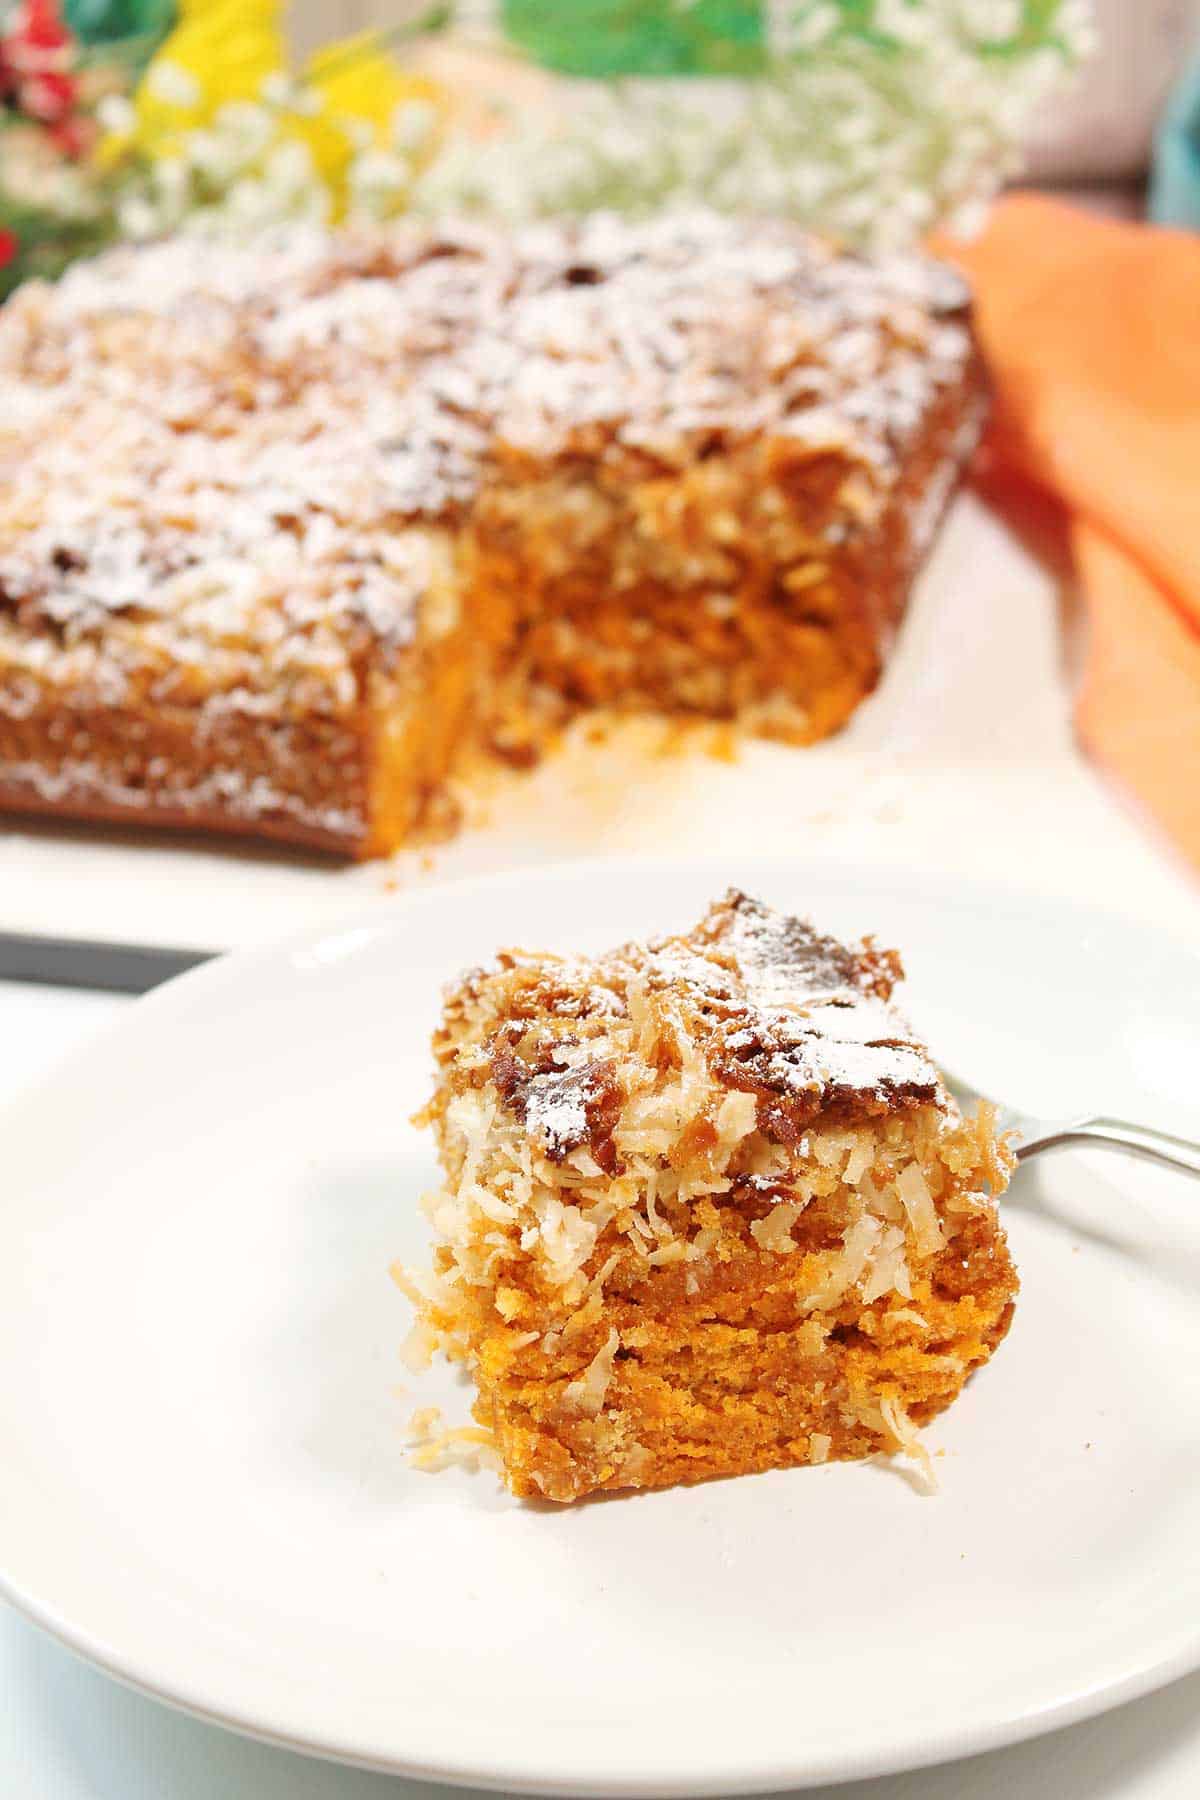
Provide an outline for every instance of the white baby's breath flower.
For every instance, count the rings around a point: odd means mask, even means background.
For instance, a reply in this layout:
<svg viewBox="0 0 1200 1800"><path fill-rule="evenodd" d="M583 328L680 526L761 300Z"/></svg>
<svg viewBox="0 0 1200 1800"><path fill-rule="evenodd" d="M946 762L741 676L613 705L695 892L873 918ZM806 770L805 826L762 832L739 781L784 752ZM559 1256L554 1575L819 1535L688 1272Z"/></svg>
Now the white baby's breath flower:
<svg viewBox="0 0 1200 1800"><path fill-rule="evenodd" d="M787 214L862 248L903 249L938 222L962 220L1013 169L1032 110L1045 103L1087 44L1091 29L1085 0L1048 0L1031 27L1030 0L874 0L852 8L838 0L773 0L768 12L775 59L766 78L746 83L574 82L556 113L513 112L509 135L488 145L440 127L437 110L422 100L404 102L390 119L386 148L366 120L328 113L353 150L346 173L346 205L351 219L385 218L413 203L423 210L483 210L510 219L608 206L637 215L668 203ZM318 93L275 76L264 85L261 104L238 102L222 107L208 128L186 134L178 162L127 194L124 218L142 236L185 219L190 228L247 234L283 221L326 218L333 202L304 142L288 134L285 115L323 105ZM181 104L183 89L166 76L172 99Z"/></svg>
<svg viewBox="0 0 1200 1800"><path fill-rule="evenodd" d="M284 112L304 116L314 116L323 109L324 96L309 83L294 78L283 70L273 70L263 79L259 91L263 104L276 113Z"/></svg>
<svg viewBox="0 0 1200 1800"><path fill-rule="evenodd" d="M421 100L407 100L400 103L393 112L390 122L390 137L396 148L403 151L416 152L424 149L429 142L437 122L437 111L430 102Z"/></svg>
<svg viewBox="0 0 1200 1800"><path fill-rule="evenodd" d="M99 102L96 110L98 122L105 131L115 134L125 135L133 130L136 123L136 115L133 105L127 96L122 94L111 94L103 97Z"/></svg>
<svg viewBox="0 0 1200 1800"><path fill-rule="evenodd" d="M779 9L782 16L777 19L775 36L780 48L785 54L812 50L824 42L839 27L841 16L838 8L821 0L809 0L809 3L787 5Z"/></svg>
<svg viewBox="0 0 1200 1800"><path fill-rule="evenodd" d="M300 116L315 117L321 114L326 108L326 98L320 89L308 83L299 83L293 90L290 102L290 110Z"/></svg>
<svg viewBox="0 0 1200 1800"><path fill-rule="evenodd" d="M239 145L226 139L223 134L212 128L203 128L191 132L182 140L180 151L200 177L222 189L239 175L243 161Z"/></svg>
<svg viewBox="0 0 1200 1800"><path fill-rule="evenodd" d="M347 115L338 118L335 122L355 150L361 153L368 151L375 142L375 127L368 121Z"/></svg>
<svg viewBox="0 0 1200 1800"><path fill-rule="evenodd" d="M350 220L381 220L389 217L399 210L405 199L412 179L412 169L407 160L392 153L375 149L353 158L347 173Z"/></svg>
<svg viewBox="0 0 1200 1800"><path fill-rule="evenodd" d="M788 201L785 212L811 216L820 206L827 196L834 180L833 172L820 162L806 162L800 161L788 173Z"/></svg>
<svg viewBox="0 0 1200 1800"><path fill-rule="evenodd" d="M323 184L314 182L296 193L292 202L289 218L294 222L312 226L325 227L330 221L334 205L329 191Z"/></svg>
<svg viewBox="0 0 1200 1800"><path fill-rule="evenodd" d="M1025 9L1022 0L961 0L963 26L968 34L978 41L989 42L1007 40L1017 35L1021 28Z"/></svg>
<svg viewBox="0 0 1200 1800"><path fill-rule="evenodd" d="M918 43L927 38L931 21L927 7L913 5L910 0L876 0L871 20L872 28L882 36L904 44Z"/></svg>
<svg viewBox="0 0 1200 1800"><path fill-rule="evenodd" d="M202 90L199 83L189 70L168 58L159 57L152 62L145 78L145 89L150 96L168 105L189 108L199 105L203 97Z"/></svg>
<svg viewBox="0 0 1200 1800"><path fill-rule="evenodd" d="M276 122L270 110L265 106L249 101L234 101L223 104L217 111L213 120L214 129L228 147L231 155L236 152L243 162L254 160L266 150L276 132Z"/></svg>
<svg viewBox="0 0 1200 1800"><path fill-rule="evenodd" d="M273 70L263 80L259 90L263 101L270 107L282 110L290 106L295 86L285 70Z"/></svg>
<svg viewBox="0 0 1200 1800"><path fill-rule="evenodd" d="M639 214L667 203L786 213L862 248L899 248L991 193L1014 168L1031 113L1058 87L1085 46L1089 28L1084 0L1060 0L1042 8L1030 44L1024 41L1029 5L1009 0L874 0L866 20L877 39L863 34L863 14L827 0L789 6L777 0L770 8L772 43L793 53L776 59L767 78L743 86L640 81L604 86L576 82L557 123L533 116L515 120L511 133L487 152L450 134L414 187L413 204L424 211L460 208L514 217L607 207Z"/></svg>
<svg viewBox="0 0 1200 1800"><path fill-rule="evenodd" d="M145 240L157 235L162 228L162 216L152 203L142 195L134 194L124 199L118 206L118 225L123 235L134 240Z"/></svg>
<svg viewBox="0 0 1200 1800"><path fill-rule="evenodd" d="M191 186L191 174L187 163L181 155L163 155L151 165L150 178L160 213L168 222L168 228L182 217L189 203Z"/></svg>
<svg viewBox="0 0 1200 1800"><path fill-rule="evenodd" d="M252 227L258 225L270 217L273 210L272 197L266 184L260 180L252 177L246 177L236 182L230 189L224 200L224 209L231 223Z"/></svg>
<svg viewBox="0 0 1200 1800"><path fill-rule="evenodd" d="M264 180L278 193L291 195L313 186L318 186L311 153L307 144L297 139L287 139L274 146L264 161Z"/></svg>

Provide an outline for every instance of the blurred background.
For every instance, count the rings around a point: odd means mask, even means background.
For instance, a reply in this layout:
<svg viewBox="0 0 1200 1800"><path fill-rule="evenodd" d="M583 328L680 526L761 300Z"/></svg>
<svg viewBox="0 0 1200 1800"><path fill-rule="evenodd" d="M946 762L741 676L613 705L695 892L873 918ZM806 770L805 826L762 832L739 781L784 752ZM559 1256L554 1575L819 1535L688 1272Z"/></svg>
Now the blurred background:
<svg viewBox="0 0 1200 1800"><path fill-rule="evenodd" d="M283 219L385 217L406 210L473 209L505 217L613 206L633 213L680 201L791 215L852 245L885 250L911 242L942 222L969 229L991 193L1023 172L1036 183L1084 190L1095 205L1137 214L1158 152L1151 207L1163 222L1200 223L1200 87L1195 66L1200 0L639 0L459 0L459 4L402 0L221 0L0 0L0 293L112 241L183 228L252 232ZM479 157L479 141L504 142L504 156Z"/></svg>
<svg viewBox="0 0 1200 1800"><path fill-rule="evenodd" d="M1094 0L1097 46L1072 90L1061 101L1032 120L1027 138L1030 178L1042 184L1083 186L1110 190L1116 204L1134 204L1150 165L1156 127L1200 20L1196 0ZM393 25L398 11L394 0L294 0L289 33L299 52L307 53L332 36ZM600 10L560 0L558 9L563 15ZM484 3L471 9L478 17L495 10Z"/></svg>

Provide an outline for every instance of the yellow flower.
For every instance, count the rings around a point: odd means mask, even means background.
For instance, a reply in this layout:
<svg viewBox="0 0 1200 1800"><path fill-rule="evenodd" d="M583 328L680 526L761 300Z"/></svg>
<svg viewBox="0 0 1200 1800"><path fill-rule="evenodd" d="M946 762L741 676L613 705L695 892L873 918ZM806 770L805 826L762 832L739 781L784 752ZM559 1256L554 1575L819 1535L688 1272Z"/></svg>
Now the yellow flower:
<svg viewBox="0 0 1200 1800"><path fill-rule="evenodd" d="M311 57L301 81L302 91L315 102L311 113L299 113L289 118L289 131L306 141L316 169L333 194L336 208L344 204L346 179L351 158L361 149L388 145L392 122L399 108L413 101L437 106L440 88L425 77L404 72L388 54L376 33L367 32L323 47Z"/></svg>
<svg viewBox="0 0 1200 1800"><path fill-rule="evenodd" d="M149 65L127 114L101 144L101 158L109 167L131 157L165 167L169 162L202 169L206 184L258 179L281 156L309 161L315 188L327 196L327 212L335 218L344 215L356 177L372 152L395 152L394 125L410 103L439 118L446 108L438 82L402 71L376 33L366 33L321 48L296 80L289 73L279 0L181 0L180 20ZM397 165L402 176L416 156L409 143ZM419 161L432 152L432 131L423 150Z"/></svg>
<svg viewBox="0 0 1200 1800"><path fill-rule="evenodd" d="M108 163L133 150L152 157L169 152L183 134L209 123L217 108L232 101L259 100L266 79L286 69L287 55L282 28L280 0L180 0L178 22L151 60L134 96L134 118L129 131L111 134L101 149Z"/></svg>

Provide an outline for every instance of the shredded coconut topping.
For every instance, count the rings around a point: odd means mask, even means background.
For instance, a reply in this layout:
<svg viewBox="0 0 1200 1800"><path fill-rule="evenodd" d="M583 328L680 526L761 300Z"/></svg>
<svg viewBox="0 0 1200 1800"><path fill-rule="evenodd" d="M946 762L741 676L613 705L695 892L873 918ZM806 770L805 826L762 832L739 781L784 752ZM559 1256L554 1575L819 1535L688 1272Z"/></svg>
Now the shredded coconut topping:
<svg viewBox="0 0 1200 1800"><path fill-rule="evenodd" d="M763 1252L786 1257L796 1248L793 1232L813 1196L841 1183L858 1195L856 1214L836 1255L826 1259L809 1303L824 1308L864 1281L870 1293L910 1294L905 1225L921 1255L935 1254L944 1241L932 1195L917 1168L880 1156L880 1140L867 1121L916 1106L936 1136L950 1108L935 1069L889 1000L899 961L870 945L846 946L734 889L686 937L660 939L587 961L505 952L495 970L473 970L449 995L439 1055L454 1066L456 1081L442 1120L452 1179L426 1203L431 1221L467 1283L490 1282L498 1265L516 1254L534 1260L563 1303L566 1338L594 1323L604 1285L625 1254L648 1269L702 1263L719 1236L695 1207L709 1195L740 1195L752 1208L749 1237Z"/></svg>

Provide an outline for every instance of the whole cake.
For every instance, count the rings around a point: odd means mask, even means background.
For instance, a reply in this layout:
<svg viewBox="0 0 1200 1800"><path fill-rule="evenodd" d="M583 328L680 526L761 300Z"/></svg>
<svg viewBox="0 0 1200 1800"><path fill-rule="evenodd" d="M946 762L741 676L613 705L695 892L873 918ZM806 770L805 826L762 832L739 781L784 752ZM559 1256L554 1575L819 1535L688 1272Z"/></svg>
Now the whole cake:
<svg viewBox="0 0 1200 1800"><path fill-rule="evenodd" d="M737 720L744 728L802 744L836 729L877 681L916 569L981 421L982 387L963 285L947 268L919 257L864 263L780 223L744 223L706 215L519 228L403 226L365 237L303 233L243 250L186 239L112 251L52 286L30 284L0 312L0 807L264 834L361 856L390 851L420 822L466 740L523 761L577 708L613 707Z"/></svg>
<svg viewBox="0 0 1200 1800"><path fill-rule="evenodd" d="M445 1183L425 1204L438 1243L432 1275L396 1274L419 1310L409 1357L419 1364L438 1348L466 1364L478 1387L475 1410L515 1494L567 1502L597 1490L657 1486L920 1446L915 1429L946 1407L1007 1332L1018 1286L995 1205L1012 1165L987 1107L965 1120L889 995L901 971L896 953L844 944L733 890L689 932L588 960L510 951L450 990L434 1046L440 1079L425 1116L437 1135Z"/></svg>

